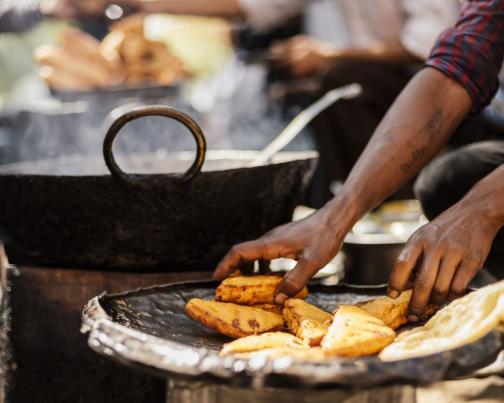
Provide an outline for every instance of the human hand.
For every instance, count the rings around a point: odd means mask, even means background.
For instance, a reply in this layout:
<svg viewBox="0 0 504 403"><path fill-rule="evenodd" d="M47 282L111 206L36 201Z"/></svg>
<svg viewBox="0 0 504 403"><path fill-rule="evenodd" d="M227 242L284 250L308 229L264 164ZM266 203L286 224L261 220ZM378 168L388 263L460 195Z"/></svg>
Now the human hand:
<svg viewBox="0 0 504 403"><path fill-rule="evenodd" d="M336 52L334 48L330 45L313 39L308 36L303 35L299 35L290 39L274 44L271 49L272 56L278 66L284 67L291 71L294 75L299 76L312 75L318 73L327 67L330 62L334 59Z"/></svg>
<svg viewBox="0 0 504 403"><path fill-rule="evenodd" d="M306 218L278 227L256 240L242 243L233 247L218 265L213 275L215 279L222 279L243 267L249 266L250 262L257 260L263 260L267 261L281 257L295 259L297 263L294 269L286 274L276 291L276 303L283 304L288 297L297 294L319 270L327 264L339 251L347 230L346 226L333 224L338 221L333 218L332 210L326 206Z"/></svg>
<svg viewBox="0 0 504 403"><path fill-rule="evenodd" d="M389 296L395 298L408 287L408 282L413 279L413 292L410 302L408 320L415 321L422 317L429 302L441 306L447 299L451 300L463 295L471 280L481 268L489 253L493 241L500 227L496 221L488 217L478 204L467 201L460 201L433 220L416 231L410 238L397 260L389 281Z"/></svg>
<svg viewBox="0 0 504 403"><path fill-rule="evenodd" d="M103 87L117 85L122 79L121 67L117 60L105 57L100 50L100 44L95 38L88 34L75 29L67 29L60 34L58 45L43 45L37 48L34 55L35 60L40 64L39 75L51 88L64 91L72 90L83 91Z"/></svg>

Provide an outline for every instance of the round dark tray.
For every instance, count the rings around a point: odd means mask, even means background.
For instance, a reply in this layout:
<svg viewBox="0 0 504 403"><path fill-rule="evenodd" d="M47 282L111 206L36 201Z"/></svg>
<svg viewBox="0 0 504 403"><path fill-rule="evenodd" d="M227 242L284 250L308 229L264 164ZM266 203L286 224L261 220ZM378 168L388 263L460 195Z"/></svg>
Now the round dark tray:
<svg viewBox="0 0 504 403"><path fill-rule="evenodd" d="M376 357L349 359L336 358L320 362L298 362L286 357L270 360L259 358L247 360L218 356L219 349L228 339L192 320L184 313L184 306L188 300L195 297L211 299L218 283L211 281L194 281L158 286L110 295L104 293L88 302L83 312L82 332L89 332L88 343L92 349L126 365L166 377L183 377L212 379L237 385L258 387L275 386L302 388L324 387L338 385L372 385L396 382L423 384L465 376L493 362L503 348L504 341L501 333L495 330L475 342L456 349L423 357L392 362L383 362ZM385 286L356 286L346 285L326 286L312 284L308 301L330 312L340 303L351 303L385 294Z"/></svg>

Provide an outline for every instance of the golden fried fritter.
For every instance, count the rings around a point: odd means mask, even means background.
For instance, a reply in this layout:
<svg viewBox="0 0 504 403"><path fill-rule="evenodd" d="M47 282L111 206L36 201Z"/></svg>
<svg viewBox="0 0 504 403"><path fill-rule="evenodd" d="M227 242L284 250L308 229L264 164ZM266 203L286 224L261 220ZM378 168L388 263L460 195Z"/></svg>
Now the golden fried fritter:
<svg viewBox="0 0 504 403"><path fill-rule="evenodd" d="M385 324L393 329L395 329L408 322L407 315L408 306L412 293L412 289L402 292L398 298L394 299L386 296L375 298L367 301L356 303L355 306L382 320ZM432 315L438 308L436 305L429 304L425 313L428 316Z"/></svg>
<svg viewBox="0 0 504 403"><path fill-rule="evenodd" d="M234 354L234 357L244 359L250 359L258 357L262 357L268 359L273 359L285 357L289 357L296 361L322 361L328 357L321 347L304 348L284 347L278 347L276 348L272 348L251 352Z"/></svg>
<svg viewBox="0 0 504 403"><path fill-rule="evenodd" d="M306 348L300 339L290 334L282 332L270 332L259 335L254 335L241 338L225 344L222 349L220 355L226 355L240 353L244 353L262 350L272 348L282 348L286 347L295 348Z"/></svg>
<svg viewBox="0 0 504 403"><path fill-rule="evenodd" d="M388 345L394 341L395 333L391 328L387 326L379 319L355 306L349 305L340 305L336 311L332 322L327 333L323 339L321 345L326 354L352 357L370 355L378 353Z"/></svg>
<svg viewBox="0 0 504 403"><path fill-rule="evenodd" d="M276 289L282 280L282 277L277 275L255 275L253 276L236 276L227 278L217 287L215 297L216 301L230 302L247 305L261 304L265 303L270 304L274 304L274 294ZM305 287L295 298L306 298L308 291Z"/></svg>
<svg viewBox="0 0 504 403"><path fill-rule="evenodd" d="M226 303L193 298L187 303L185 308L186 312L192 319L196 320L220 333L233 338L237 338L252 335L279 330L283 327L284 323L282 316L256 308L248 306L242 306L231 303Z"/></svg>
<svg viewBox="0 0 504 403"><path fill-rule="evenodd" d="M268 304L264 303L266 304L258 304L250 305L253 307L262 309L268 312L274 313L280 315L282 315L283 307L282 305L272 304Z"/></svg>
<svg viewBox="0 0 504 403"><path fill-rule="evenodd" d="M283 315L289 329L308 346L318 346L325 335L332 319L332 315L300 299L293 298L286 300L283 311Z"/></svg>

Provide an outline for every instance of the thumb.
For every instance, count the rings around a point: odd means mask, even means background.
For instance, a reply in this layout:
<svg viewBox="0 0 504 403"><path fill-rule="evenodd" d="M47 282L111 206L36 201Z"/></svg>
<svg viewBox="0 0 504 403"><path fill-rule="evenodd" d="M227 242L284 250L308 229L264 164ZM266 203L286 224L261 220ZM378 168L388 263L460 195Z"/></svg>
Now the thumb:
<svg viewBox="0 0 504 403"><path fill-rule="evenodd" d="M279 285L276 291L275 303L279 304L283 304L288 298L293 296L300 292L306 285L313 275L318 271L318 267L305 259L300 259L297 263L293 270L292 270L285 275L282 281Z"/></svg>

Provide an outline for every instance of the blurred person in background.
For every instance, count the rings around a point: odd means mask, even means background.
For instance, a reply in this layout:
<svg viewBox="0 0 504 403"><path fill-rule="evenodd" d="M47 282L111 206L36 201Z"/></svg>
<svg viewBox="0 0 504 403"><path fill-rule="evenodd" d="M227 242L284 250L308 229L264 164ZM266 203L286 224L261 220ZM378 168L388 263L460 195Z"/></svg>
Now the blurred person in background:
<svg viewBox="0 0 504 403"><path fill-rule="evenodd" d="M358 0L219 0L210 2L198 0L180 2L171 0L160 1L144 0L136 3L145 11L213 15L245 18L250 26L257 31L266 31L285 22L296 15L303 14L304 34L274 44L269 51L274 66L287 72L294 78L293 101L304 104L330 90L354 82L360 83L363 88L363 94L354 99L340 101L320 116L314 123L315 138L320 155L320 160L309 202L312 207L319 207L332 197L331 184L344 181L381 118L416 70L426 58L439 33L453 24L459 13L460 5L458 0ZM297 94L299 87L295 82L305 85L307 76L317 78L315 87Z"/></svg>
<svg viewBox="0 0 504 403"><path fill-rule="evenodd" d="M356 82L362 85L363 93L354 99L341 100L319 116L314 123L314 134L320 158L309 201L312 207L320 207L331 198L338 188L338 184L344 181L384 114L411 77L426 59L438 35L455 21L461 7L457 0L438 1L434 0L419 1L411 0L381 0L375 1L325 0L306 3L305 28L307 35L300 35L272 46L272 52L279 65L288 70L293 76L303 80L307 77L320 77L317 96L335 88ZM395 194L396 198L412 197L410 184Z"/></svg>

